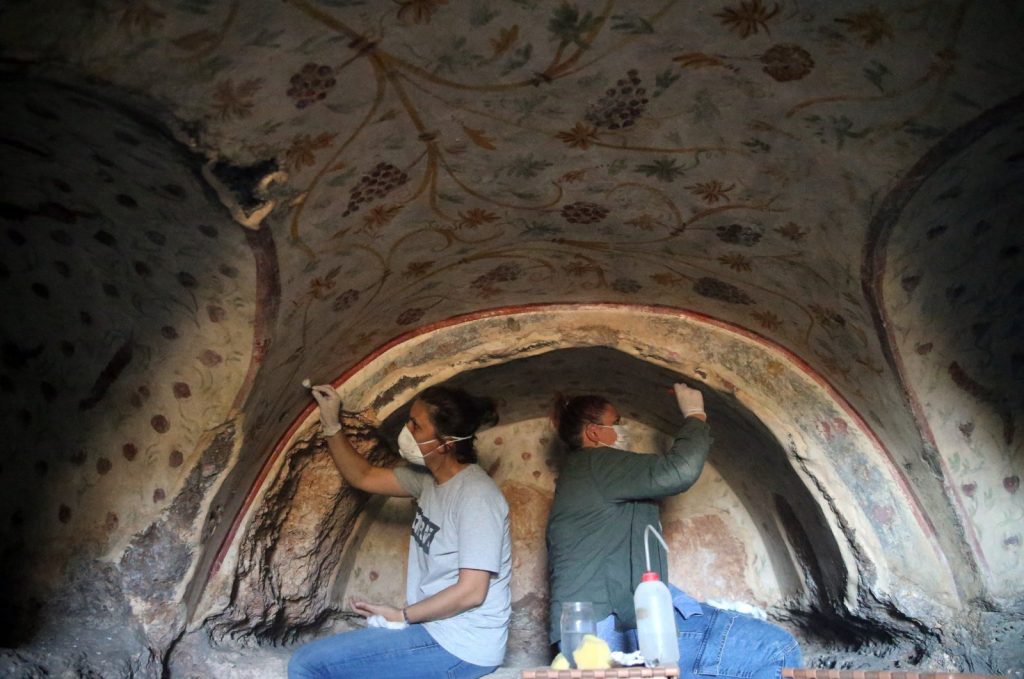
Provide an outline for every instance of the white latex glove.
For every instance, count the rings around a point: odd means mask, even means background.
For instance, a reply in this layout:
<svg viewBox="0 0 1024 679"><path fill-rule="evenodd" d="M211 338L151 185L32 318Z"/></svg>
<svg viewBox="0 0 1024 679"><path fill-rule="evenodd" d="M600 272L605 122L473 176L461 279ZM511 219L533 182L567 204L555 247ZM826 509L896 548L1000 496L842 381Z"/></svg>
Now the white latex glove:
<svg viewBox="0 0 1024 679"><path fill-rule="evenodd" d="M699 390L690 388L683 383L675 383L673 387L677 400L678 405L684 417L688 417L696 415L705 415L703 395Z"/></svg>
<svg viewBox="0 0 1024 679"><path fill-rule="evenodd" d="M375 627L396 630L400 630L408 627L408 623L401 621L394 622L386 620L382 615L377 614L367 617L367 627Z"/></svg>
<svg viewBox="0 0 1024 679"><path fill-rule="evenodd" d="M341 403L341 397L331 385L317 385L311 388L312 395L319 405L319 412L322 425L322 432L325 437L334 435L341 430L339 415Z"/></svg>

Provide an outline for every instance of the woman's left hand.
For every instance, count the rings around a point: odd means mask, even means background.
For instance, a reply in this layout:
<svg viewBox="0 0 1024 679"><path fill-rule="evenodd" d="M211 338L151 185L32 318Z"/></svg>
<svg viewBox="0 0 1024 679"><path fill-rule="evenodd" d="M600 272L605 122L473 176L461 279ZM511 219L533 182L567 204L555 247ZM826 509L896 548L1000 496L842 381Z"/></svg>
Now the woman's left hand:
<svg viewBox="0 0 1024 679"><path fill-rule="evenodd" d="M401 608L398 608L384 604L376 604L367 602L360 600L352 599L351 603L354 610L365 617L369 617L372 615L380 615L386 620L390 622L404 622L404 617Z"/></svg>

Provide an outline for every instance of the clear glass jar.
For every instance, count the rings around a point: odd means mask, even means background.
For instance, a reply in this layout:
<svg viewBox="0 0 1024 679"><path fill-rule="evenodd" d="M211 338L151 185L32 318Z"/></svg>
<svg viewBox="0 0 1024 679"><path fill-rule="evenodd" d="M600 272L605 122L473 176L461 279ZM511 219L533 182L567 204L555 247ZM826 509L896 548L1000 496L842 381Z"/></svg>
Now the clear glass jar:
<svg viewBox="0 0 1024 679"><path fill-rule="evenodd" d="M560 645L562 653L574 669L576 667L573 655L581 643L585 634L596 634L596 623L592 602L563 602L560 623L560 630L561 638Z"/></svg>

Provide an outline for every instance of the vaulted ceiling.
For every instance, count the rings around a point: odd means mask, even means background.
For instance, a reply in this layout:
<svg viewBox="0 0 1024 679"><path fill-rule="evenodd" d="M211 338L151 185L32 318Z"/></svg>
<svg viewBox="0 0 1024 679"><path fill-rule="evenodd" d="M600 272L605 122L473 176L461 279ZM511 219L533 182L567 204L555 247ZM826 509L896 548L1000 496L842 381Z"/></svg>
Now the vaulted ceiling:
<svg viewBox="0 0 1024 679"><path fill-rule="evenodd" d="M931 0L900 2L773 0L545 2L534 0L88 0L46 3L10 0L0 10L4 87L4 218L7 237L0 276L5 285L3 398L20 445L58 451L45 461L5 460L7 475L51 476L46 514L33 515L26 489L6 498L13 524L99 544L98 553L117 552L179 488L214 427L238 416L252 470L309 402L298 381L335 379L390 340L456 317L554 303L653 305L694 313L794 356L851 404L910 477L934 485L935 504L968 526L953 537L969 560L990 561L994 589L1014 591L1021 536L985 527L1000 513L975 501L985 492L1016 501L1021 378L1020 228L1024 70L1020 43L1024 6L1014 1ZM52 410L68 412L67 428L40 427ZM114 478L138 488L130 498L107 493ZM101 518L77 524L79 504Z"/></svg>

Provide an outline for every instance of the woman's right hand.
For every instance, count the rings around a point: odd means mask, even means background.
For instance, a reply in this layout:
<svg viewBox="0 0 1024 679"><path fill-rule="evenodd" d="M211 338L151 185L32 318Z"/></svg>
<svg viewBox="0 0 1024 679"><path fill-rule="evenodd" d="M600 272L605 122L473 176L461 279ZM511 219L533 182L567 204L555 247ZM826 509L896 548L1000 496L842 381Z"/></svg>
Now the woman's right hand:
<svg viewBox="0 0 1024 679"><path fill-rule="evenodd" d="M679 408L684 417L696 416L702 418L706 417L704 409L704 401L702 392L696 389L691 388L683 383L675 383L673 386Z"/></svg>
<svg viewBox="0 0 1024 679"><path fill-rule="evenodd" d="M340 431L341 427L339 415L341 403L341 397L331 385L317 385L312 387L311 392L319 407L323 436L332 436Z"/></svg>

